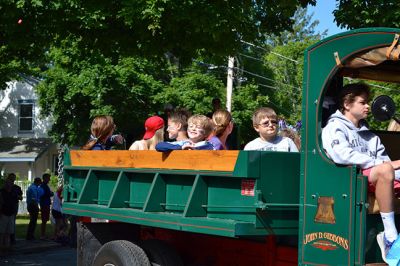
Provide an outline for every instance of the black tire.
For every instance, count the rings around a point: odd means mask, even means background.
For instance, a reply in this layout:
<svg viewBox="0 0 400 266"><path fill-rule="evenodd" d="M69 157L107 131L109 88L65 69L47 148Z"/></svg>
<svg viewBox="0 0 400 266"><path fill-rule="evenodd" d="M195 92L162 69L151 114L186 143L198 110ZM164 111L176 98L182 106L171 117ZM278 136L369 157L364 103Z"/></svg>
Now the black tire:
<svg viewBox="0 0 400 266"><path fill-rule="evenodd" d="M149 258L150 262L162 266L184 266L181 258L177 252L174 248L163 241L155 239L149 239L141 242L141 246L144 250Z"/></svg>
<svg viewBox="0 0 400 266"><path fill-rule="evenodd" d="M149 266L151 265L148 258L146 254L140 247L136 245L131 242L124 240L117 240L106 243L102 246L96 255L95 260L94 258L93 266L115 265L116 266Z"/></svg>

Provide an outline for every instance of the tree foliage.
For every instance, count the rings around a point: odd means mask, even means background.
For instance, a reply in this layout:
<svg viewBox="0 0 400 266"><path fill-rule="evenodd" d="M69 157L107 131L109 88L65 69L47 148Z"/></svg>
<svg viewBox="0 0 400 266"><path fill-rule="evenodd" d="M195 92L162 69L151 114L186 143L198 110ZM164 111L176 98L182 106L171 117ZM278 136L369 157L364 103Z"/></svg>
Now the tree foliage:
<svg viewBox="0 0 400 266"><path fill-rule="evenodd" d="M353 29L367 27L387 27L400 28L400 22L398 19L400 15L400 6L398 1L390 0L339 0L337 8L334 12L336 22L340 27L345 28ZM379 82L369 81L366 83L370 84L373 93L372 98L381 95L390 95L394 100L398 107L400 104L400 96L397 92L399 88L398 84ZM370 116L369 122L372 129L376 129L385 130L389 122L381 122L377 121Z"/></svg>
<svg viewBox="0 0 400 266"><path fill-rule="evenodd" d="M326 33L319 33L315 31L315 27L319 22L313 20L311 15L307 15L306 9L298 9L295 14L294 18L295 22L290 30L284 31L279 34L269 36L264 46L257 52L251 52L255 49L246 49L246 55L252 54L253 60L258 54L262 60L262 70L252 70L257 73L263 73L263 78L248 78L249 82L257 86L258 96L263 97L263 101L257 103L262 105L254 106L253 110L262 106L268 106L273 108L277 112L279 116L286 119L289 123L294 124L301 118L301 102L303 70L303 54L305 49L322 38ZM244 122L246 120L251 120L251 114L247 112L246 119L243 119L244 126L249 132L252 128L251 124ZM253 69L247 65L244 65L244 69ZM244 70L242 75L249 76ZM240 101L246 101L243 97ZM244 134L245 137L249 134Z"/></svg>
<svg viewBox="0 0 400 266"><path fill-rule="evenodd" d="M37 87L40 104L44 115L52 115L54 123L51 133L57 141L61 141L71 144L81 144L88 138L91 119L96 115L107 114L114 116L115 121L120 131L130 133L141 130L145 118L150 114L155 112L156 108L152 99L154 94L161 90L163 86L161 81L164 70L162 62L157 62L135 57L121 57L114 64L112 59L96 51L82 49L80 40L68 40L63 42L61 46L51 48L47 56L53 65L43 73L44 80Z"/></svg>
<svg viewBox="0 0 400 266"><path fill-rule="evenodd" d="M252 121L252 115L255 110L260 107L265 106L269 106L270 102L269 97L264 94L260 93L260 87L254 84L248 84L235 88L232 99L232 115L234 119L235 124L239 126L240 136L242 145L257 137L257 133L254 131Z"/></svg>
<svg viewBox="0 0 400 266"><path fill-rule="evenodd" d="M184 107L196 113L206 113L211 110L210 102L213 97L224 97L224 82L227 76L190 65L193 58L207 58L210 62L243 52L242 40L257 43L266 43L267 36L285 36L278 33L286 29L286 35L291 36L291 27L295 20L293 15L299 5L315 4L315 0L254 1L156 0L121 1L31 0L0 0L0 21L2 25L0 32L0 83L16 77L16 73L36 74L43 81L36 87L44 115L51 115L55 121L51 133L56 141L82 145L88 137L91 119L98 114L112 114L120 131L134 138L142 134L144 119L160 111L165 103L169 102L176 106ZM253 79L235 89L233 99L233 115L236 122L243 125L245 141L252 135L251 114L257 107L274 103L278 105L283 104L283 98L274 98L274 91L258 85ZM277 73L287 66L282 66L275 72L270 68L263 68L262 75L286 81ZM298 30L288 41L297 41L304 35L311 34L304 25L300 35ZM286 41L266 47L279 50ZM298 54L293 50L302 49L300 44L286 55L291 56ZM281 109L293 110L286 102ZM274 85L272 81L266 85Z"/></svg>
<svg viewBox="0 0 400 266"><path fill-rule="evenodd" d="M400 17L400 8L398 0L339 0L337 8L333 13L338 26L343 28L347 28L351 29L367 27L389 27L400 28L400 22L398 18Z"/></svg>
<svg viewBox="0 0 400 266"><path fill-rule="evenodd" d="M202 73L198 70L191 68L190 70L179 77L174 77L166 88L156 94L154 100L160 105L166 103L170 103L174 106L180 108L185 108L195 114L206 114L212 110L211 102L213 98L224 98L224 84L212 75L204 73Z"/></svg>
<svg viewBox="0 0 400 266"><path fill-rule="evenodd" d="M46 54L51 46L58 45L68 38L80 39L83 48L100 50L102 54L110 58L115 62L123 56L162 56L167 52L172 54L182 62L187 63L200 52L210 55L224 55L233 54L240 46L240 39L252 40L261 39L266 32L275 33L288 28L292 23L292 16L298 5L305 6L310 3L315 5L315 0L256 1L156 0L119 1L113 0L84 1L68 0L19 0L15 1L0 0L0 52L2 56L2 66L0 76L7 80L15 78L15 71L30 72L48 67Z"/></svg>

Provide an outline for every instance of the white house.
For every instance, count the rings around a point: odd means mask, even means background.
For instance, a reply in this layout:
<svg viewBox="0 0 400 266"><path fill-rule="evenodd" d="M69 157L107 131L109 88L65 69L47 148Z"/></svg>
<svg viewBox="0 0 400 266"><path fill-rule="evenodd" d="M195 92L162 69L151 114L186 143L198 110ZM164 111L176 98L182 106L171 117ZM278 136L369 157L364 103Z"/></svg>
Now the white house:
<svg viewBox="0 0 400 266"><path fill-rule="evenodd" d="M23 180L25 178L31 181L35 177L41 177L44 172L48 170L56 172L58 145L52 142L47 133L51 126L51 119L41 117L38 102L37 96L34 91L35 81L27 78L24 82L16 81L9 82L6 90L0 90L0 169L2 174L13 172L20 176Z"/></svg>

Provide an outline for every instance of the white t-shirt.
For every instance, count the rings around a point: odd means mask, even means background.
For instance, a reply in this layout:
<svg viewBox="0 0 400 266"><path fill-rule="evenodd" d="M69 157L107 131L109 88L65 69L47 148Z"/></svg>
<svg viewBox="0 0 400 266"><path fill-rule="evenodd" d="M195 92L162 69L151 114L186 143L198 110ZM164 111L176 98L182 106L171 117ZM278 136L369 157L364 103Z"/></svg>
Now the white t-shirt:
<svg viewBox="0 0 400 266"><path fill-rule="evenodd" d="M61 200L58 196L57 192L55 193L54 194L52 208L53 209L59 212L62 212L62 204Z"/></svg>
<svg viewBox="0 0 400 266"><path fill-rule="evenodd" d="M260 138L257 138L247 144L244 148L244 150L249 150L268 151L277 151L294 152L298 152L297 146L295 144L291 139L287 137L277 136L271 141L265 141Z"/></svg>

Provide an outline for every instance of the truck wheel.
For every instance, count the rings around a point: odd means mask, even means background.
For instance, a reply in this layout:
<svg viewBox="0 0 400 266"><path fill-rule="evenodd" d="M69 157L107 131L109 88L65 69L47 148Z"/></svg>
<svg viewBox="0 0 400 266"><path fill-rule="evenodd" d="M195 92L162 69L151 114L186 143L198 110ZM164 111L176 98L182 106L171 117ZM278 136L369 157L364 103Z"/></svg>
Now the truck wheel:
<svg viewBox="0 0 400 266"><path fill-rule="evenodd" d="M149 239L141 242L141 246L146 253L151 263L162 266L183 266L183 263L179 255L175 249L163 241L155 239Z"/></svg>
<svg viewBox="0 0 400 266"><path fill-rule="evenodd" d="M149 266L151 265L148 258L143 250L139 247L131 242L124 240L117 240L106 243L102 246L96 255L95 260L94 258L93 266L133 266Z"/></svg>

